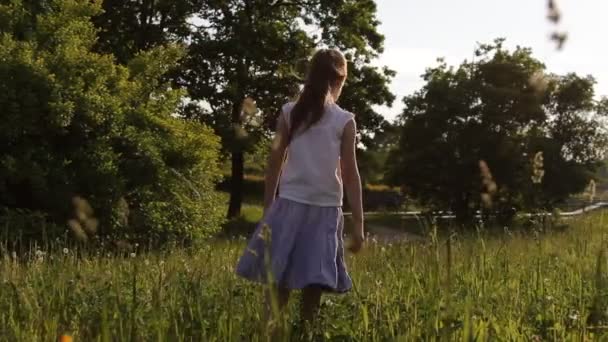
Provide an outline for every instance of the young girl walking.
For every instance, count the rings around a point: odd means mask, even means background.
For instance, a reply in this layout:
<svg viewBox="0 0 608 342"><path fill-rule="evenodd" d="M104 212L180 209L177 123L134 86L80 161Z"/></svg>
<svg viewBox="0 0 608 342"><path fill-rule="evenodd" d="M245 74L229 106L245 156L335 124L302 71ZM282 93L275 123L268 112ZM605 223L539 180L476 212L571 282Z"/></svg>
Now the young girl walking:
<svg viewBox="0 0 608 342"><path fill-rule="evenodd" d="M364 222L362 206L361 183L356 160L356 126L353 114L342 109L336 104L347 76L347 63L342 53L332 49L324 49L314 53L305 85L296 102L285 104L278 119L276 136L273 143L265 178L265 192L264 217L250 241L236 268L237 274L252 281L266 283L270 272L276 289L279 309L285 308L291 290L302 290L301 318L310 324L318 310L322 292L344 293L351 289L352 283L345 266L342 234L344 223L342 209L343 187L346 191L354 222L353 239L349 249L356 253L361 249L364 242Z"/></svg>

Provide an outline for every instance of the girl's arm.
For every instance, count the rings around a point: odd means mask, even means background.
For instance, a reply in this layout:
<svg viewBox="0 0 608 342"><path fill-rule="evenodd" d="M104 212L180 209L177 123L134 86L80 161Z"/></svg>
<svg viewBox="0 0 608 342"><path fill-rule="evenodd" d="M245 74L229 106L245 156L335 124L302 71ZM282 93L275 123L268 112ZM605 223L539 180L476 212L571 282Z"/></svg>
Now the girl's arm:
<svg viewBox="0 0 608 342"><path fill-rule="evenodd" d="M344 185L349 203L351 207L354 224L354 243L351 248L355 253L362 247L364 239L364 221L362 199L362 189L359 171L356 159L356 125L354 120L350 120L346 125L342 136L341 151L341 168Z"/></svg>
<svg viewBox="0 0 608 342"><path fill-rule="evenodd" d="M264 215L275 200L278 185L287 147L287 125L283 113L278 118L276 134L271 145L271 149L266 169L265 176L264 207Z"/></svg>

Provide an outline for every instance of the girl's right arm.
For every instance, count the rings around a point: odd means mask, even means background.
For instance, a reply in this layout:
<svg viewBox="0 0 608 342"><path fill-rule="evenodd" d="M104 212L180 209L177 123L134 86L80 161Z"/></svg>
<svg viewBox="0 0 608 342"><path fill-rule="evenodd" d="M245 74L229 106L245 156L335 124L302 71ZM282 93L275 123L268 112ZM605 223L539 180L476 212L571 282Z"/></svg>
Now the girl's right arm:
<svg viewBox="0 0 608 342"><path fill-rule="evenodd" d="M276 133L272 143L271 149L265 174L264 208L264 215L273 203L275 199L282 167L284 162L288 142L287 141L288 135L286 119L282 113L278 119Z"/></svg>
<svg viewBox="0 0 608 342"><path fill-rule="evenodd" d="M354 237L353 245L349 248L354 252L358 252L362 247L364 240L364 221L362 199L362 189L359 171L356 159L356 125L354 119L348 122L345 127L343 132L341 146L341 170L347 197L352 211L352 215L354 222L354 229L353 233Z"/></svg>

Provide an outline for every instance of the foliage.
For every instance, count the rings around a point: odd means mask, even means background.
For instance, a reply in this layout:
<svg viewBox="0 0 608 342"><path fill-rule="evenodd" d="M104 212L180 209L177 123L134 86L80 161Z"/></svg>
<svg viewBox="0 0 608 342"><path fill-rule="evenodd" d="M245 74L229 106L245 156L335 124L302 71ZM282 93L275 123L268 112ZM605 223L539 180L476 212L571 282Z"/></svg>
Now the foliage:
<svg viewBox="0 0 608 342"><path fill-rule="evenodd" d="M105 0L101 3L103 11L93 18L93 23L98 29L98 38L95 49L101 52L113 54L119 62L125 64L142 51L172 43L180 42L190 35L193 25L189 20L195 11L199 0L143 0L137 1Z"/></svg>
<svg viewBox="0 0 608 342"><path fill-rule="evenodd" d="M177 47L156 48L139 54L130 61L128 67L117 65L112 57L91 52L96 39L96 31L89 19L100 11L100 4L70 0L49 1L46 8L34 16L24 3L16 1L0 6L0 17L9 18L0 25L0 90L0 205L10 210L42 212L53 222L63 225L73 214L71 200L79 195L89 202L99 223L99 233L165 239L189 239L205 236L220 226L219 199L213 188L219 176L217 163L219 142L211 130L199 124L175 118L173 114L181 102L182 92L171 89L158 78L169 70L184 53ZM40 231L28 231L35 237L40 237ZM82 227L70 225L77 233Z"/></svg>
<svg viewBox="0 0 608 342"><path fill-rule="evenodd" d="M420 243L380 244L371 239L367 249L355 257L348 256L347 261L355 286L354 291L345 296L323 296L317 340L362 341L461 340L525 341L542 340L602 340L607 337L605 309L605 257L602 252L602 236L606 234L605 213L575 221L574 229L559 234L539 235L537 239L517 234L490 236L482 231L476 236L452 236L449 240L432 232ZM173 249L169 252L98 255L60 244L47 250L32 249L30 254L12 257L10 248L0 253L0 340L53 340L60 334L68 334L79 340L145 340L266 341L263 331L263 293L260 288L236 278L232 270L245 245L243 241L218 241L196 250ZM284 317L289 320L292 340L298 340L297 292Z"/></svg>
<svg viewBox="0 0 608 342"><path fill-rule="evenodd" d="M365 185L370 184L376 185L381 184L386 184L386 169L387 161L391 151L397 146L399 135L399 129L397 125L388 122L384 122L379 130L377 130L371 138L367 138L368 142L365 147L358 149L357 158L362 181Z"/></svg>
<svg viewBox="0 0 608 342"><path fill-rule="evenodd" d="M401 136L398 148L393 151L390 160L392 182L406 186L410 193L425 203L441 209L452 209L461 219L470 219L473 212L481 207L482 186L479 163L484 160L499 188L493 200L496 208L538 208L551 209L571 194L582 192L603 157L606 141L603 119L606 114L605 107L593 100L594 79L570 74L561 77L547 73L543 64L534 58L530 49L518 48L510 53L502 47L502 39L492 44L479 46L474 62L465 62L457 68L449 67L443 62L427 71L423 76L426 84L420 91L404 98L405 108L400 118ZM542 151L541 178L539 184L533 184L533 159Z"/></svg>

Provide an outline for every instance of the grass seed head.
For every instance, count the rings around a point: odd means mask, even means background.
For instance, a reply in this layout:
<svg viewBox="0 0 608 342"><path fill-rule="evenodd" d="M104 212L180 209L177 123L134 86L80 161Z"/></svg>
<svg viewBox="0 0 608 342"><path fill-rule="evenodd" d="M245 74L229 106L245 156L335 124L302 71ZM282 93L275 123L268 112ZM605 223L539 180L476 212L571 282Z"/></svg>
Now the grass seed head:
<svg viewBox="0 0 608 342"><path fill-rule="evenodd" d="M543 180L545 172L544 167L544 160L543 153L544 152L540 151L535 154L535 155L533 159L532 166L532 174L531 178L533 183L536 184L541 184Z"/></svg>
<svg viewBox="0 0 608 342"><path fill-rule="evenodd" d="M483 205L487 208L492 207L493 198L498 188L493 178L490 168L484 160L479 160L479 166L482 185L481 200Z"/></svg>

